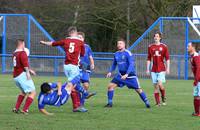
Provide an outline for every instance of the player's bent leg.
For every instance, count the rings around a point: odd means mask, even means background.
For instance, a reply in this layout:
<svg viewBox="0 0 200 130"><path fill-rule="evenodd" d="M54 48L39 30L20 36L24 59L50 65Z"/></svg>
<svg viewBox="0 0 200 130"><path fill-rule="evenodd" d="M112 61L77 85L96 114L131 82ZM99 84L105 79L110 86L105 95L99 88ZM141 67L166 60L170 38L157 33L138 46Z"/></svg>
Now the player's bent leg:
<svg viewBox="0 0 200 130"><path fill-rule="evenodd" d="M139 95L142 100L145 104L147 108L150 108L150 104L148 99L144 91L140 88L139 89L135 89L135 90Z"/></svg>
<svg viewBox="0 0 200 130"><path fill-rule="evenodd" d="M26 99L23 109L21 112L24 114L28 114L28 112L29 108L33 101L36 95L36 91L35 90L29 93L27 98Z"/></svg>
<svg viewBox="0 0 200 130"><path fill-rule="evenodd" d="M113 103L114 90L117 86L117 84L113 83L109 83L108 88L107 94L108 102L108 103L104 106L109 108L112 107Z"/></svg>
<svg viewBox="0 0 200 130"><path fill-rule="evenodd" d="M84 106L85 100L84 95L83 97L80 93L80 98L81 106ZM84 82L83 85L84 89L88 91L89 87L89 82Z"/></svg>

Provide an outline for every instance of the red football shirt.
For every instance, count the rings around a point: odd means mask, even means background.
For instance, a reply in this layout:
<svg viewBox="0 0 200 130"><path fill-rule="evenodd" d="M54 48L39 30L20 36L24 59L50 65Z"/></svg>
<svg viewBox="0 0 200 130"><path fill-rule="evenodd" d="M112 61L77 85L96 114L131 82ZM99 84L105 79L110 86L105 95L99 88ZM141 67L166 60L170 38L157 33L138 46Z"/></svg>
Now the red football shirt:
<svg viewBox="0 0 200 130"><path fill-rule="evenodd" d="M153 66L151 72L161 72L166 70L164 60L165 59L166 61L169 60L169 54L167 46L164 44L162 43L158 45L154 44L151 44L148 48L148 55L147 60L152 61L153 59Z"/></svg>
<svg viewBox="0 0 200 130"><path fill-rule="evenodd" d="M79 57L82 56L84 56L85 53L84 42L82 41L77 37L68 37L68 38L58 41L53 42L52 45L53 46L61 46L63 47L66 54L65 59L65 64L69 64L78 65L79 61Z"/></svg>
<svg viewBox="0 0 200 130"><path fill-rule="evenodd" d="M199 53L195 53L191 56L190 63L191 61L191 66L194 76L194 85L195 87L198 83L199 81L200 83L200 55L197 54Z"/></svg>
<svg viewBox="0 0 200 130"><path fill-rule="evenodd" d="M18 76L23 72L25 71L24 68L25 67L29 67L28 58L28 57L25 51L20 50L16 50L13 54L12 61L13 59L13 64L14 68L13 75L14 78Z"/></svg>

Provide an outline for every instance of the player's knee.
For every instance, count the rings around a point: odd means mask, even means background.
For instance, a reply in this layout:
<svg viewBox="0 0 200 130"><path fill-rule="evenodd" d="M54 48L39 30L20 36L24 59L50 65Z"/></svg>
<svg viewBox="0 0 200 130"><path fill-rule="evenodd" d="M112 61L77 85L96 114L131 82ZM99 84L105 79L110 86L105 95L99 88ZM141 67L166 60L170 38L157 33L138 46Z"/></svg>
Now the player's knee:
<svg viewBox="0 0 200 130"><path fill-rule="evenodd" d="M114 90L115 86L114 84L110 84L109 83L108 88L109 91Z"/></svg>
<svg viewBox="0 0 200 130"><path fill-rule="evenodd" d="M137 94L138 93L142 93L143 92L141 88L140 89L136 89Z"/></svg>

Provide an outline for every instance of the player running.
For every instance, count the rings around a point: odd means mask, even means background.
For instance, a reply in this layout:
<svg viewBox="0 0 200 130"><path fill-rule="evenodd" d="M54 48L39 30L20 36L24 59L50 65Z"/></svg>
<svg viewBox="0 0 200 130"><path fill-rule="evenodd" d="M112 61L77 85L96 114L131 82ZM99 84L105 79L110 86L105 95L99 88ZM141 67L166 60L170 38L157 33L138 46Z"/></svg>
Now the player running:
<svg viewBox="0 0 200 130"><path fill-rule="evenodd" d="M158 32L154 34L154 43L149 46L148 49L147 66L147 68L146 73L149 75L151 71L151 75L152 81L154 85L154 95L157 107L158 106L160 106L160 102L159 89L161 93L162 103L164 105L166 105L166 102L165 89L163 85L166 81L165 78L165 74L169 74L170 72L170 59L168 49L166 45L162 43L161 42L162 36L160 32ZM150 72L150 64L152 60L153 62L153 66ZM166 66L165 68L164 58L166 61Z"/></svg>
<svg viewBox="0 0 200 130"><path fill-rule="evenodd" d="M41 113L45 114L46 115L53 115L53 113L46 112L45 105L57 106L58 107L65 104L67 101L70 95L72 90L74 89L81 93L85 96L86 100L87 99L94 95L89 95L89 94L84 88L80 86L80 84L75 85L75 87L66 85L69 83L66 83L62 85L61 82L53 83L48 83L46 82L41 85L41 91L38 97L38 107ZM81 107L76 108L80 111L86 112L85 108ZM72 80L71 83L75 82L77 81Z"/></svg>
<svg viewBox="0 0 200 130"><path fill-rule="evenodd" d="M191 115L200 117L200 55L196 52L195 45L196 44L190 43L188 45L188 51L191 57L190 59L191 65L192 70L194 75L193 91L194 101L193 99L194 108L195 112Z"/></svg>
<svg viewBox="0 0 200 130"><path fill-rule="evenodd" d="M84 45L85 49L85 53L83 57L80 57L81 61L80 59L80 65L79 69L80 67L81 82L84 88L87 90L89 89L90 77L91 70L94 70L94 61L92 53L92 51L89 45L85 43ZM85 34L82 32L78 32L78 37L83 41L85 41ZM84 98L81 98L81 104L83 107L84 103Z"/></svg>
<svg viewBox="0 0 200 130"><path fill-rule="evenodd" d="M50 46L61 46L63 47L66 54L65 59L64 70L65 74L68 79L68 87L73 87L71 86L75 85L80 82L80 74L78 65L79 63L79 58L80 56L84 56L85 52L84 44L82 40L77 36L77 31L76 27L69 27L68 32L69 37L68 37L65 39L58 41L51 42L41 41L39 42L42 44ZM73 85L71 82L73 80L75 79L76 83L75 81ZM76 109L75 107L79 107L74 105L74 109ZM96 94L94 93L89 93L92 94Z"/></svg>
<svg viewBox="0 0 200 130"><path fill-rule="evenodd" d="M114 76L114 77L111 81L108 86L108 90L107 94L108 98L108 104L104 106L109 108L113 106L113 99L112 101L114 94L114 90L118 85L118 87L122 87L126 85L129 89L135 89L135 91L139 94L141 99L142 99L145 104L147 108L150 108L150 105L146 95L141 88L137 77L136 74L134 66L134 61L133 56L130 51L126 50L125 47L125 40L123 39L119 39L117 42L117 46L118 50L114 55L114 59L111 67L108 74L107 73L107 77L111 77L112 72L114 71L117 66L118 66L118 74Z"/></svg>
<svg viewBox="0 0 200 130"><path fill-rule="evenodd" d="M19 95L18 96L16 103L15 108L13 108L13 112L15 113L19 113L20 111L19 109L22 103L26 96L27 96L24 106L21 112L24 114L28 114L28 112L29 108L33 101L36 94L35 87L32 79L31 78L30 73L34 75L35 75L35 72L33 70L29 69L28 55L26 52L24 40L20 39L19 38L16 42L17 46L12 58L13 62L14 69L13 73L13 77L15 82L17 86L21 91Z"/></svg>

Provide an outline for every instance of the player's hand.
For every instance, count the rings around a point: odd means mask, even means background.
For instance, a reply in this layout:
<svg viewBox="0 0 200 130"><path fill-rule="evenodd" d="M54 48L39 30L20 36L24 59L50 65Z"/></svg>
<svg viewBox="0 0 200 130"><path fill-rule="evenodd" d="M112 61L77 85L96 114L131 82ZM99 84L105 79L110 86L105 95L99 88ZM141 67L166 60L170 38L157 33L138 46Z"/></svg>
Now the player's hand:
<svg viewBox="0 0 200 130"><path fill-rule="evenodd" d="M27 80L31 80L31 78L30 73L27 73L26 76L27 76Z"/></svg>
<svg viewBox="0 0 200 130"><path fill-rule="evenodd" d="M148 70L146 70L146 74L149 75L150 75L150 71Z"/></svg>
<svg viewBox="0 0 200 130"><path fill-rule="evenodd" d="M53 114L55 113L49 113L46 115L51 116L55 115Z"/></svg>
<svg viewBox="0 0 200 130"><path fill-rule="evenodd" d="M128 74L126 74L122 76L121 79L124 80L128 77Z"/></svg>
<svg viewBox="0 0 200 130"><path fill-rule="evenodd" d="M40 41L40 44L45 44L45 41Z"/></svg>
<svg viewBox="0 0 200 130"><path fill-rule="evenodd" d="M168 68L166 71L166 74L170 74L170 70Z"/></svg>
<svg viewBox="0 0 200 130"><path fill-rule="evenodd" d="M58 94L59 96L63 94L62 93L61 91L58 91Z"/></svg>
<svg viewBox="0 0 200 130"><path fill-rule="evenodd" d="M34 70L30 69L29 70L30 74L36 76L36 72Z"/></svg>
<svg viewBox="0 0 200 130"><path fill-rule="evenodd" d="M95 67L94 64L91 64L90 66L91 70L94 70Z"/></svg>
<svg viewBox="0 0 200 130"><path fill-rule="evenodd" d="M106 77L109 78L111 77L112 73L110 72L108 73L107 73Z"/></svg>

